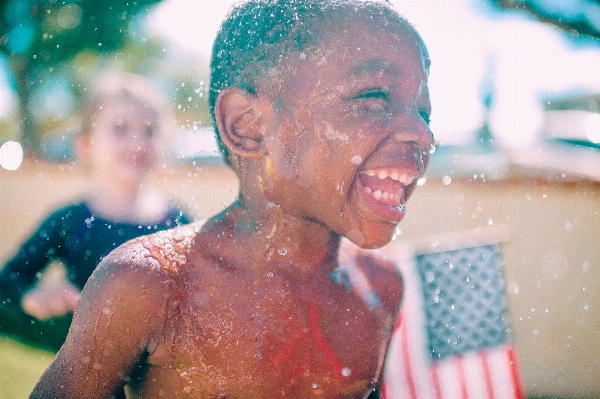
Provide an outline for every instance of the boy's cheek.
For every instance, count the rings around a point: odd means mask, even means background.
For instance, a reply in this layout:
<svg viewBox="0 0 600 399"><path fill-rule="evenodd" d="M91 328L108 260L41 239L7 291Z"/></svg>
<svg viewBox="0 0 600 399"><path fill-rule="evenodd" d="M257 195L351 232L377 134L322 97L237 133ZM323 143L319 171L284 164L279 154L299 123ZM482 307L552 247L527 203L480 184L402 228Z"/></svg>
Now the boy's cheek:
<svg viewBox="0 0 600 399"><path fill-rule="evenodd" d="M264 158L264 168L266 176L267 177L272 180L276 179L280 177L289 179L295 177L295 172L293 162L293 158L289 152L287 144L278 138L271 138L269 140L267 153Z"/></svg>

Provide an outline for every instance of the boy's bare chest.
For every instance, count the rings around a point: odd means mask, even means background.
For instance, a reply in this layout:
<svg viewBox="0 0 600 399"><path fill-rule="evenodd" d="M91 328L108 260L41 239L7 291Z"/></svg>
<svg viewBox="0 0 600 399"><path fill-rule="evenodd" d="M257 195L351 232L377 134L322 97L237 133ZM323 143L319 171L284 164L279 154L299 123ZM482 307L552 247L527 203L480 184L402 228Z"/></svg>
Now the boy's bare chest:
<svg viewBox="0 0 600 399"><path fill-rule="evenodd" d="M205 280L200 290L182 290L196 294L184 296L174 291L168 306L168 322L163 329L163 355L148 361L157 363L152 372L162 372L177 380L177 384L193 397L224 397L262 398L279 397L302 398L313 397L338 398L361 398L377 378L388 336L390 317L380 310L369 311L360 299L344 288L329 282L319 285L291 286L276 276L266 276L251 283L218 277L207 285Z"/></svg>

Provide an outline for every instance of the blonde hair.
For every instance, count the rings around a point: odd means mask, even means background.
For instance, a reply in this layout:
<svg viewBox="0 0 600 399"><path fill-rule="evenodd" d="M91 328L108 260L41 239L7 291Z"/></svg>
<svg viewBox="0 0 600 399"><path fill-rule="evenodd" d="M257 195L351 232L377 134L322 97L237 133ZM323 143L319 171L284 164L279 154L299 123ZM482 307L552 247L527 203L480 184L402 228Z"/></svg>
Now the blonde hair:
<svg viewBox="0 0 600 399"><path fill-rule="evenodd" d="M91 84L86 90L80 111L80 126L77 132L81 135L88 135L93 128L94 118L97 113L107 104L114 100L123 99L141 103L147 108L155 112L157 116L158 124L158 132L161 136L167 130L168 132L172 118L169 117L171 113L168 105L160 91L153 87L150 81L140 75L132 73L117 71L110 71L101 75L95 80Z"/></svg>

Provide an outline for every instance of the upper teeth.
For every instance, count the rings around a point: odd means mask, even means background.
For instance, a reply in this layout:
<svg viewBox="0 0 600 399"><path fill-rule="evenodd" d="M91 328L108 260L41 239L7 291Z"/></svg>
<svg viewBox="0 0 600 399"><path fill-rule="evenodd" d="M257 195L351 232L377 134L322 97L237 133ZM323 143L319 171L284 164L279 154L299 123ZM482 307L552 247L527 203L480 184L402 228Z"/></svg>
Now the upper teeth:
<svg viewBox="0 0 600 399"><path fill-rule="evenodd" d="M366 170L361 172L369 176L376 176L380 179L390 178L393 180L398 181L405 185L409 185L413 182L414 178L413 176L401 171L394 169L383 168L381 169L374 169Z"/></svg>

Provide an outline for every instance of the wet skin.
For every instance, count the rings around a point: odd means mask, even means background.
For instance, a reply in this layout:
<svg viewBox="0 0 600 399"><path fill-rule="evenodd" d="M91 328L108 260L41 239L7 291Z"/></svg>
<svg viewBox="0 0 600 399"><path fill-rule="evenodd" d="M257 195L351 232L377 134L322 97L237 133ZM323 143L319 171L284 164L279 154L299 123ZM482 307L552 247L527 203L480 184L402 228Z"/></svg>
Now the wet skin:
<svg viewBox="0 0 600 399"><path fill-rule="evenodd" d="M271 80L272 87L264 87L260 94L271 98L276 110L268 110L266 114L276 113L271 119L270 134L265 139L268 155L262 158L263 165L258 171L268 199L281 206L286 213L321 221L338 234L346 236L360 246L368 248L379 247L389 242L396 225L404 216L406 202L427 164L433 137L427 123L431 110L427 84L428 59L423 46L413 30L408 27L400 35L380 29L370 30L359 24L347 24L343 29L332 27L333 35L322 49L290 56L300 61L290 62L292 69L280 79ZM391 194L396 198L375 200L373 196L365 191L365 186ZM384 180L367 176L369 172L391 175ZM395 172L401 181L391 179ZM277 95L272 94L279 88Z"/></svg>
<svg viewBox="0 0 600 399"><path fill-rule="evenodd" d="M68 374L63 359L81 359L73 368L71 381L85 381L82 397L106 397L96 379L117 384L124 374L130 377L127 390L130 397L148 398L165 397L222 398L264 398L289 397L362 398L375 384L402 291L400 279L392 266L368 257L361 257L359 264L380 295L382 304L372 311L352 290L334 282L326 271L334 268L334 259L323 259L328 266L313 273L295 273L286 258L277 251L265 265L266 272L251 267L256 255L245 261L237 254L230 257L241 244L224 238L233 232L226 228L224 237L204 242L203 234L212 235L210 223L199 232L187 227L141 239L113 253L86 286L85 298L95 298L80 305L73 326L74 331L89 333L88 339L74 333L56 361L56 377ZM169 253L154 249L158 247L172 249ZM328 253L322 245L315 248Z"/></svg>
<svg viewBox="0 0 600 399"><path fill-rule="evenodd" d="M377 382L401 298L402 282L393 265L362 253L356 255L358 271L380 299L373 303L361 296L356 281L351 286L333 277L339 262L341 235L368 249L386 244L404 214L404 205L425 167L432 137L425 120L430 110L427 88L427 60L420 40L409 26L389 31L357 19L344 32L338 25L321 49L293 55L299 62L288 60L279 77L262 86L255 96L224 90L221 112L234 109L225 105L237 103L239 109L249 109L249 128L236 128L236 134L251 134L254 125L261 136L250 145L230 146L240 178L240 200L202 226L182 227L136 240L119 248L105 259L85 288L67 341L34 391L33 397L109 397L126 384L129 397L252 398L365 398ZM231 127L225 117L219 127Z"/></svg>

